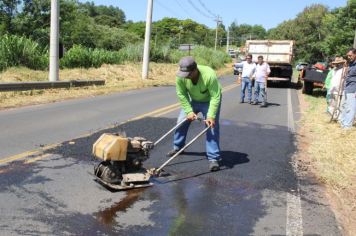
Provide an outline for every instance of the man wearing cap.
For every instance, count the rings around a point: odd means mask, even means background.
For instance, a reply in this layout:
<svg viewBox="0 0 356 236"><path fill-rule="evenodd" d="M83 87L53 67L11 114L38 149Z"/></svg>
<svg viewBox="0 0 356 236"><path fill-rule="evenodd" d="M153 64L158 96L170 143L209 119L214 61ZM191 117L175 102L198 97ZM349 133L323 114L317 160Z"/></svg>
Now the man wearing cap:
<svg viewBox="0 0 356 236"><path fill-rule="evenodd" d="M345 97L342 111L340 119L341 125L341 127L346 129L351 128L352 128L355 118L356 112L356 49L354 48L353 48L348 51L347 56L349 62L349 66L347 74L345 80L345 87L344 89L345 93Z"/></svg>
<svg viewBox="0 0 356 236"><path fill-rule="evenodd" d="M187 56L189 57L183 57L179 62L179 70L176 75L176 92L182 108L178 118L178 123L186 118L188 121L175 130L173 148L166 156L170 157L174 155L185 145L186 137L190 123L197 118L197 115L200 111L204 117L206 124L211 127L207 132L206 143L206 147L207 157L209 161L209 167L210 171L216 171L220 169L219 164L220 159L219 132L219 118L221 102L221 86L213 69L207 66L197 65L193 57Z"/></svg>
<svg viewBox="0 0 356 236"><path fill-rule="evenodd" d="M333 114L335 109L338 98L338 94L339 92L343 74L344 68L344 64L347 62L341 57L336 57L334 61L332 61L333 69L333 74L329 84L328 94L330 94L329 104L328 108L328 112L330 112L330 114Z"/></svg>

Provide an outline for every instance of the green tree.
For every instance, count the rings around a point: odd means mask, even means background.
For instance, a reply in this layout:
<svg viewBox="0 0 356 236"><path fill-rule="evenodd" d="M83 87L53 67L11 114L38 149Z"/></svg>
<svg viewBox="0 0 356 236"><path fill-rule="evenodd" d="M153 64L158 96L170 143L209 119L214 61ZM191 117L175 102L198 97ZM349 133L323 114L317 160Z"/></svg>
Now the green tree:
<svg viewBox="0 0 356 236"><path fill-rule="evenodd" d="M230 36L232 40L233 45L235 45L239 47L245 44L245 41L249 39L265 39L267 33L263 26L259 25L253 25L243 24L239 25L235 22L233 22L230 26L229 28L230 32Z"/></svg>
<svg viewBox="0 0 356 236"><path fill-rule="evenodd" d="M19 0L1 0L0 3L0 34L4 34L8 32L11 33L13 33L14 28L12 22L17 13L17 6L22 2Z"/></svg>
<svg viewBox="0 0 356 236"><path fill-rule="evenodd" d="M321 29L323 20L328 12L328 8L326 6L319 4L315 4L305 8L302 12L298 14L296 18L292 20L285 21L276 27L268 32L268 38L275 39L285 40L286 39L291 40L295 40L295 54L296 58L300 60L304 60L308 61L312 63L317 61L324 60L325 54L321 47L321 43L324 37L323 33Z"/></svg>
<svg viewBox="0 0 356 236"><path fill-rule="evenodd" d="M136 22L128 21L124 26L125 29L129 32L133 33L137 35L141 38L143 39L145 34L145 27L146 23L142 21L138 22ZM154 35L155 31L154 28L152 31Z"/></svg>
<svg viewBox="0 0 356 236"><path fill-rule="evenodd" d="M96 24L102 25L106 25L112 27L120 27L125 24L125 21L126 17L124 13L120 8L111 6L102 6L104 5L95 6L93 2L86 2L88 3L80 4L80 9L84 11L89 15L87 16L94 18Z"/></svg>
<svg viewBox="0 0 356 236"><path fill-rule="evenodd" d="M353 45L353 41L356 28L356 2L348 1L347 6L338 8L325 15L325 16L322 22L321 33L323 36L323 40L320 45L322 49L328 57L337 55L340 56L344 56L347 50Z"/></svg>

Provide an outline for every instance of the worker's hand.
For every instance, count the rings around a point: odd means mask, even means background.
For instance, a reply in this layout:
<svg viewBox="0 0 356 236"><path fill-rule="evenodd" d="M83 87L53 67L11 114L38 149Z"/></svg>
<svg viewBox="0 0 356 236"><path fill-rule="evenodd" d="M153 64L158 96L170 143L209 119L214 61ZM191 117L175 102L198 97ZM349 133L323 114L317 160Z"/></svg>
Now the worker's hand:
<svg viewBox="0 0 356 236"><path fill-rule="evenodd" d="M193 121L197 119L197 115L193 112L192 112L188 114L186 118L188 121Z"/></svg>
<svg viewBox="0 0 356 236"><path fill-rule="evenodd" d="M212 127L210 128L214 128L215 124L215 119L211 118L207 118L205 121L206 125Z"/></svg>

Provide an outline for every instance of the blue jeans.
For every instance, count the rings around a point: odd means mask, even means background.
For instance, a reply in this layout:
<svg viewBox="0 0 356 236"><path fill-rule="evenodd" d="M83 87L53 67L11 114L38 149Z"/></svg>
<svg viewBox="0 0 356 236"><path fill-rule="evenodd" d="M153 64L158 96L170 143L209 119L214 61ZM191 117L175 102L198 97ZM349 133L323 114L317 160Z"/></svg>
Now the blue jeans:
<svg viewBox="0 0 356 236"><path fill-rule="evenodd" d="M208 130L206 134L206 147L207 157L209 161L216 160L220 160L219 132L219 124L220 108L221 104L220 103L215 119L215 127ZM185 145L186 137L189 127L191 122L187 121L180 126L180 127L176 129L174 136L174 149L177 150L181 149ZM209 106L209 102L196 102L192 101L191 103L194 113L198 113L201 112L205 120L207 116ZM178 123L187 117L186 115L183 109L182 109L179 115L177 122Z"/></svg>
<svg viewBox="0 0 356 236"><path fill-rule="evenodd" d="M244 77L242 78L241 91L241 100L243 103L245 96L245 92L247 86L248 92L248 101L251 101L252 99L252 82L248 77Z"/></svg>
<svg viewBox="0 0 356 236"><path fill-rule="evenodd" d="M262 98L264 105L267 101L267 97L265 88L265 84L266 83L262 82L255 81L255 99L254 97L255 102L258 102L259 100L259 94L261 93Z"/></svg>
<svg viewBox="0 0 356 236"><path fill-rule="evenodd" d="M356 93L346 93L345 96L345 98L342 109L340 120L342 128L351 128L355 119L356 111Z"/></svg>

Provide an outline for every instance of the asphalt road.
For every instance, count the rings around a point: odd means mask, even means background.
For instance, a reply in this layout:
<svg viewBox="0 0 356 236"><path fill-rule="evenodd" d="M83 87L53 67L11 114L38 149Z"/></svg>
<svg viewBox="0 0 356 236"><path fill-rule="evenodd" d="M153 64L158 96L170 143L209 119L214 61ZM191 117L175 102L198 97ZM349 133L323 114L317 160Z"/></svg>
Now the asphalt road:
<svg viewBox="0 0 356 236"><path fill-rule="evenodd" d="M221 116L221 144L223 163L221 171L210 173L205 155L204 137L197 141L182 155L164 169L170 176L153 179L154 187L123 192L110 192L94 181L92 176L94 161L91 156L92 143L104 132L126 131L127 136L143 136L154 141L175 125L177 115L179 111L174 87L160 87L103 96L9 110L0 111L0 235L7 235L341 235L338 224L322 193L322 189L313 178L301 175L294 159L296 148L295 136L296 122L299 118L297 92L291 89L275 87L268 88L269 107L265 108L238 103L240 88L235 85L232 76L221 79L224 88ZM166 159L165 155L172 147L172 136L157 146L151 153L151 157L144 163L147 168L160 166ZM194 137L204 126L196 121L190 128L189 137Z"/></svg>

